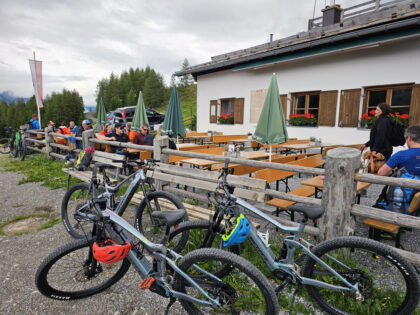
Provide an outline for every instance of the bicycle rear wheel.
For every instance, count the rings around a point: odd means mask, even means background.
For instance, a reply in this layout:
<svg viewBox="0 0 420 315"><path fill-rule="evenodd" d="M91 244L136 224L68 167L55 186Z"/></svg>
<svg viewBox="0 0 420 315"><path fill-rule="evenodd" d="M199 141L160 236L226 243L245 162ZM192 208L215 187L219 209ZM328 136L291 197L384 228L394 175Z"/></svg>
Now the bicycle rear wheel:
<svg viewBox="0 0 420 315"><path fill-rule="evenodd" d="M0 140L0 154L9 154L11 149L10 140L9 138L3 138L1 139Z"/></svg>
<svg viewBox="0 0 420 315"><path fill-rule="evenodd" d="M90 186L86 183L78 183L73 186L68 190L64 196L62 201L61 212L62 221L65 228L70 235L75 238L80 239L85 237L85 233L89 232L93 223L88 219L78 219L76 220L74 216L77 210L86 205L92 197L92 192L89 192Z"/></svg>
<svg viewBox="0 0 420 315"><path fill-rule="evenodd" d="M312 252L333 268L348 281L353 284L357 283L362 297L355 298L357 294L345 293L314 286L306 285L308 293L322 309L331 314L410 314L417 306L419 299L419 282L417 274L412 265L390 247L375 241L359 237L341 237L323 242L313 248ZM307 256L302 269L302 276L323 281L329 284L345 286L341 281L313 259Z"/></svg>
<svg viewBox="0 0 420 315"><path fill-rule="evenodd" d="M205 248L196 250L188 254L181 259L178 264L179 268L189 275L210 297L219 301L222 307L216 308L201 306L192 302L180 299L181 305L186 309L189 314L240 314L244 313L249 314L278 314L278 302L273 288L270 283L258 269L240 256L218 249ZM204 300L204 295L185 280L179 273L175 273L174 284L174 289L178 291L186 293L195 298ZM232 272L216 280L203 271L204 270L212 274L219 265L229 266ZM196 269L197 266L202 269Z"/></svg>
<svg viewBox="0 0 420 315"><path fill-rule="evenodd" d="M68 244L58 249L47 257L41 264L36 272L35 281L38 290L44 295L52 299L65 300L77 299L87 297L100 292L106 289L121 279L128 270L130 266L130 262L126 259L113 264L104 264L94 260L88 240L79 240Z"/></svg>
<svg viewBox="0 0 420 315"><path fill-rule="evenodd" d="M155 243L162 243L165 235L166 225L160 223L158 219L152 220L151 214L155 211L164 211L184 209L184 206L180 200L175 196L166 192L160 191L156 191L147 194L135 211L133 226L145 236L146 238ZM184 231L180 234L178 234L176 238L173 238L169 247L173 248L178 246L183 247L188 239L188 231ZM188 220L187 212L183 219L184 222ZM149 202L150 208L148 206L147 202Z"/></svg>
<svg viewBox="0 0 420 315"><path fill-rule="evenodd" d="M19 159L20 161L24 161L26 154L26 143L24 138L21 138L18 149L18 153Z"/></svg>

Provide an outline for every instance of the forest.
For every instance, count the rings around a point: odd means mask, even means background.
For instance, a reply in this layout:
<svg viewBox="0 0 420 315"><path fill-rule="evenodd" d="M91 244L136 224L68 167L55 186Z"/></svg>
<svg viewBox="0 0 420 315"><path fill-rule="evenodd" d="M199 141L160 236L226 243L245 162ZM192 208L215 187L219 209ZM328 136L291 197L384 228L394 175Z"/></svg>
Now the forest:
<svg viewBox="0 0 420 315"><path fill-rule="evenodd" d="M196 88L192 76L184 76L177 80L173 78L168 86L166 86L162 75L149 66L145 68L131 68L127 71L123 71L120 75L112 73L108 78L101 79L97 84L96 95L96 105L103 99L107 112L119 107L128 106L135 106L137 102L139 91L142 91L144 102L147 107L152 108L165 113L167 107L173 85L176 84L179 92L184 118L193 118L196 114ZM47 122L51 120L58 126L63 120L68 122L72 120L79 124L85 117L85 105L82 96L75 90L71 91L64 89L60 92L54 92L44 99L44 107L41 111L41 127L45 127ZM4 100L0 104L0 136L4 136L4 126L17 127L26 123L30 120L32 113L37 113L37 108L35 98L33 95L26 103L22 97L8 104ZM182 68L188 67L188 60L185 58Z"/></svg>

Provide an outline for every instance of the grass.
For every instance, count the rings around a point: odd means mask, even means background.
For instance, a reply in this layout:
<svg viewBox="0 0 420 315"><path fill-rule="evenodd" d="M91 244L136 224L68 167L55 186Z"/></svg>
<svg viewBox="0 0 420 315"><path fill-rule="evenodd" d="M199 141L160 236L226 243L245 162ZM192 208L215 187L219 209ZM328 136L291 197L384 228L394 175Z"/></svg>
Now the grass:
<svg viewBox="0 0 420 315"><path fill-rule="evenodd" d="M0 235L5 236L7 235L3 232L3 227L11 223L33 217L45 217L45 218L49 216L49 213L42 213L38 214L32 214L17 216L7 221L1 223L0 226ZM40 225L42 226L36 230L39 231L51 227L56 224L61 222L62 221L60 217L58 218L51 218L46 222ZM13 235L16 236L30 233L32 232L20 232Z"/></svg>
<svg viewBox="0 0 420 315"><path fill-rule="evenodd" d="M16 172L23 174L26 177L18 182L21 184L35 182L42 182L42 185L46 186L52 189L63 188L67 186L67 174L61 170L65 166L64 162L57 160L52 160L47 158L43 155L34 155L29 157L23 161L15 160L6 156L0 159L0 165L3 169L3 171ZM69 186L71 186L80 181L73 176Z"/></svg>
<svg viewBox="0 0 420 315"><path fill-rule="evenodd" d="M196 84L185 87L177 87L181 106L181 110L184 120L192 118L197 112L197 86ZM167 111L168 104L164 105L155 109L159 112L166 113ZM185 126L186 128L190 128L190 121L186 121Z"/></svg>

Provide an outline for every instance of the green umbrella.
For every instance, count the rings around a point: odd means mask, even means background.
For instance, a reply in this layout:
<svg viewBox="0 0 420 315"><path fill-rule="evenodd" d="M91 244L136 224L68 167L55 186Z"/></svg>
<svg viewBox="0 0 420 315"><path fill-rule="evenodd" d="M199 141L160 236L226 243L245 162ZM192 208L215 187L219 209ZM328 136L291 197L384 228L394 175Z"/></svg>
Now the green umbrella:
<svg viewBox="0 0 420 315"><path fill-rule="evenodd" d="M279 94L277 82L275 74L273 74L269 89L262 110L253 138L256 141L261 144L270 144L270 162L271 160L271 145L284 142L288 140L288 135Z"/></svg>
<svg viewBox="0 0 420 315"><path fill-rule="evenodd" d="M167 112L164 120L161 135L167 135L172 138L177 138L177 136L185 137L185 129L181 109L180 103L177 90L175 85L174 85L170 99Z"/></svg>
<svg viewBox="0 0 420 315"><path fill-rule="evenodd" d="M103 101L103 100L101 97L97 111L97 123L103 126L104 128L104 125L107 121L106 110Z"/></svg>
<svg viewBox="0 0 420 315"><path fill-rule="evenodd" d="M141 91L139 91L138 101L136 107L135 112L133 117L131 129L137 132L140 132L141 127L144 123L149 124L149 122L147 116Z"/></svg>

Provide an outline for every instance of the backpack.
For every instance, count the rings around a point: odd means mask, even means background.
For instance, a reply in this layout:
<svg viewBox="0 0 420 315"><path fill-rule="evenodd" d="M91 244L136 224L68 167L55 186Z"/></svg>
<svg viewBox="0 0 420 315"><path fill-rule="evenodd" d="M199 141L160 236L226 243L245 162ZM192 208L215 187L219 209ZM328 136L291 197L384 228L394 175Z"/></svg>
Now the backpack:
<svg viewBox="0 0 420 315"><path fill-rule="evenodd" d="M406 188L395 186L386 186L385 191L386 189L386 193L384 196L380 196L374 207L400 213L407 214L407 210L414 196L419 190L411 188ZM394 173L391 177L396 177L408 179L412 179L419 180L419 176L413 175L405 171L405 169L401 169ZM394 201L394 193L396 189L401 189L403 193L403 198L400 206L396 208Z"/></svg>
<svg viewBox="0 0 420 315"><path fill-rule="evenodd" d="M77 170L82 171L86 170L89 168L91 160L92 160L92 156L94 149L95 148L90 147L85 150L80 150L80 151L75 164L74 166Z"/></svg>
<svg viewBox="0 0 420 315"><path fill-rule="evenodd" d="M390 125L391 125L389 137L390 142L392 146L401 146L405 144L406 140L405 141L404 131L405 131L403 126L398 123L393 119L390 119Z"/></svg>

